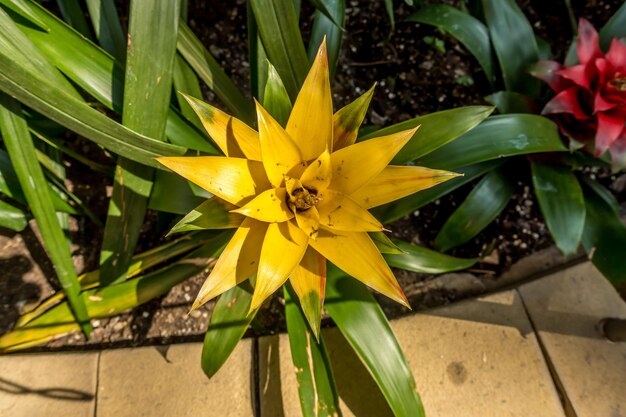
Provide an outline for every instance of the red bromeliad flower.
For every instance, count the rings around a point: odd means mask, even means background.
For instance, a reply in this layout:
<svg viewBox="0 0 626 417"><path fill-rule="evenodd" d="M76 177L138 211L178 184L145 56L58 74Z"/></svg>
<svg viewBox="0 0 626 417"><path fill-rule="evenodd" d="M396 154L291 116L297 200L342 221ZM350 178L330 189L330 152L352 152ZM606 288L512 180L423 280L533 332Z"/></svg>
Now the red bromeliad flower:
<svg viewBox="0 0 626 417"><path fill-rule="evenodd" d="M607 54L600 50L598 34L592 25L585 19L579 19L579 34L576 45L579 64L565 67L554 61L540 61L532 75L548 83L557 95L544 106L542 113L551 115L560 127L561 131L575 142L590 145L590 139L595 138L595 156L599 156L609 150L614 165L622 168L626 166L626 45L614 38Z"/></svg>

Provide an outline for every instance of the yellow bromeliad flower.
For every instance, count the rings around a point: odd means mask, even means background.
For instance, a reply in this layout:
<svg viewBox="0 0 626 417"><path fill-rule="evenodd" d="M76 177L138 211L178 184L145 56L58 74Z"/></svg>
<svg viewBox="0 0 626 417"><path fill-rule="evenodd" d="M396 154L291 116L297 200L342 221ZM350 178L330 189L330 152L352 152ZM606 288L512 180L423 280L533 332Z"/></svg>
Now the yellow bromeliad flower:
<svg viewBox="0 0 626 417"><path fill-rule="evenodd" d="M209 134L226 156L164 157L158 159L161 163L214 195L207 203L217 215L208 220L216 228L238 228L201 289L192 308L194 309L256 274L256 278L250 311L257 309L266 299L289 279L299 299L312 329L318 333L324 296L327 260L373 289L408 307L408 302L390 269L367 232L382 232L383 226L368 210L450 179L457 174L413 166L388 166L389 162L414 134L417 128L356 143L357 132L372 96L373 88L333 115L325 41L320 48L294 105L286 127L282 127L260 104L256 103L259 131L254 130L241 121L203 102L187 97Z"/></svg>

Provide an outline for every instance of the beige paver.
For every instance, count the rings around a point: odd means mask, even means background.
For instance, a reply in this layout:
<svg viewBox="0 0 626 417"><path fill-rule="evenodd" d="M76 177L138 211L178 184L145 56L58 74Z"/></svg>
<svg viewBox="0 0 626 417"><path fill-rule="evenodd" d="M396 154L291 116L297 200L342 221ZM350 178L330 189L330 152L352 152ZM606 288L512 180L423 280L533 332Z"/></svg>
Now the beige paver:
<svg viewBox="0 0 626 417"><path fill-rule="evenodd" d="M88 353L25 354L0 356L0 416L15 417L93 417L95 409L96 379L97 372L98 352Z"/></svg>
<svg viewBox="0 0 626 417"><path fill-rule="evenodd" d="M105 351L101 355L97 411L97 417L138 417L142 416L159 417L211 416L220 417L249 417L254 416L253 390L255 389L252 376L253 340L247 339L241 341L220 371L210 380L203 374L200 364L202 345L198 343L175 345L170 346L165 355L154 347Z"/></svg>
<svg viewBox="0 0 626 417"><path fill-rule="evenodd" d="M588 262L522 286L519 290L542 343L573 412L579 417L626 417L626 343L613 343L604 339L598 331L597 324L601 319L607 317L626 318L626 305L611 285L589 262Z"/></svg>
<svg viewBox="0 0 626 417"><path fill-rule="evenodd" d="M564 417L563 408L520 298L516 291L509 291L483 298L468 301L395 320L392 325L412 369L429 417L491 417L524 416L543 417ZM392 416L372 379L336 329L324 333L333 365L344 416ZM261 416L300 416L296 382L290 356L287 336L262 338L259 344Z"/></svg>

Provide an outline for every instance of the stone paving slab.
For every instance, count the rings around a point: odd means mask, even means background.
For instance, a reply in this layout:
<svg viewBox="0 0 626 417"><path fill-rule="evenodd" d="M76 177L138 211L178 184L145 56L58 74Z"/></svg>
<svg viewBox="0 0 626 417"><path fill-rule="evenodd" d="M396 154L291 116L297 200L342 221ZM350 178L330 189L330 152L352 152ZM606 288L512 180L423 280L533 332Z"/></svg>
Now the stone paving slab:
<svg viewBox="0 0 626 417"><path fill-rule="evenodd" d="M626 343L613 343L603 338L597 327L598 322L605 317L626 318L626 305L609 282L595 268L591 263L587 262L525 285L519 289L530 316L566 398L569 415L581 417L626 417Z"/></svg>
<svg viewBox="0 0 626 417"><path fill-rule="evenodd" d="M97 378L98 352L86 353L24 354L0 356L0 416L13 417L90 417L94 416Z"/></svg>
<svg viewBox="0 0 626 417"><path fill-rule="evenodd" d="M512 416L555 417L564 416L563 408L520 298L516 290L501 293L406 317L391 323L416 378L417 388L421 395L429 417L476 417L501 417ZM392 416L374 382L344 339L335 328L324 333L335 372L344 417ZM259 360L261 417L301 416L287 335L259 339Z"/></svg>
<svg viewBox="0 0 626 417"><path fill-rule="evenodd" d="M171 345L164 356L162 350L152 347L103 351L101 355L97 410L97 417L183 417L190 416L249 417L254 416L253 349L253 339L246 339L241 341L221 370L210 380L205 376L200 367L202 343Z"/></svg>

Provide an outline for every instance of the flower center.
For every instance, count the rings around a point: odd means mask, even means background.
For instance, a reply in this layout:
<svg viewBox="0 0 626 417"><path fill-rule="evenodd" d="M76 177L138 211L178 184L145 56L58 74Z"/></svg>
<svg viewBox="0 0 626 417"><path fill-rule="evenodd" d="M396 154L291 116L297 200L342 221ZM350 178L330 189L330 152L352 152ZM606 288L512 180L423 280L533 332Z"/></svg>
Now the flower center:
<svg viewBox="0 0 626 417"><path fill-rule="evenodd" d="M621 91L626 91L626 77L618 77L620 78L616 78L611 81L610 82L611 85L617 89Z"/></svg>
<svg viewBox="0 0 626 417"><path fill-rule="evenodd" d="M288 199L287 203L289 207L294 213L297 211L305 211L316 205L319 200L316 190L308 189L303 187L295 189L288 195Z"/></svg>

